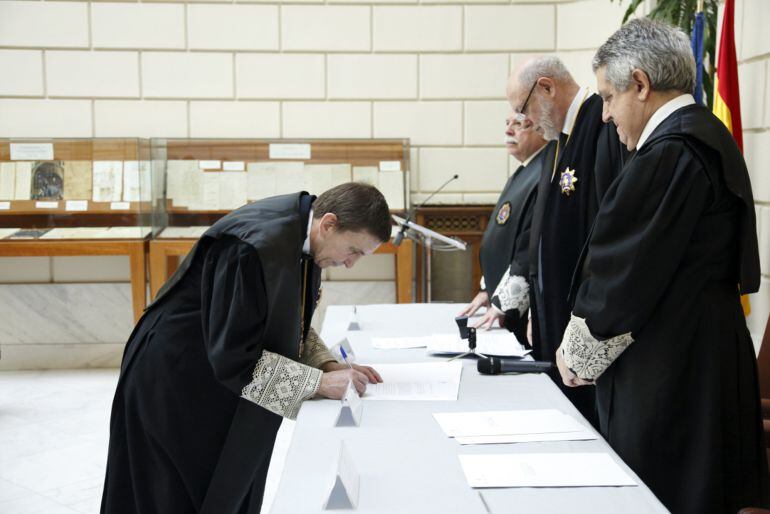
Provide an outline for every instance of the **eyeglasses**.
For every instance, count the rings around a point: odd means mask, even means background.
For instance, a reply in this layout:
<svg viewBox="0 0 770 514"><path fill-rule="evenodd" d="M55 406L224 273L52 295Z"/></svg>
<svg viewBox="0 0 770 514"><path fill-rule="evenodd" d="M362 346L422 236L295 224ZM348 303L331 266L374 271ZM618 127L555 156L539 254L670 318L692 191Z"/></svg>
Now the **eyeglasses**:
<svg viewBox="0 0 770 514"><path fill-rule="evenodd" d="M534 90L537 85L539 79L540 78L536 79L531 88L521 108L514 115L514 119L519 122L522 123L526 118L525 110L532 95Z"/></svg>

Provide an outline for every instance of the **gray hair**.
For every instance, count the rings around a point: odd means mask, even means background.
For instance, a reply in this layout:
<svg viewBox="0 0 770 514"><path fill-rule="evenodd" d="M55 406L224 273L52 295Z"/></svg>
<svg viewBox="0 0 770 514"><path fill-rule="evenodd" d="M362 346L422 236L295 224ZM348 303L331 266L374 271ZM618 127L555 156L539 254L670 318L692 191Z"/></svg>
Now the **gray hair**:
<svg viewBox="0 0 770 514"><path fill-rule="evenodd" d="M537 80L542 77L548 77L558 81L568 80L572 81L571 75L563 63L558 57L552 56L536 57L521 68L518 78L520 84L524 87L529 88Z"/></svg>
<svg viewBox="0 0 770 514"><path fill-rule="evenodd" d="M633 70L638 68L646 73L650 81L651 89L659 91L677 91L690 94L694 88L696 71L695 62L688 37L679 29L658 21L642 18L629 21L612 35L597 51L592 62L593 71L606 66L605 76L609 83L618 91L625 91L629 87Z"/></svg>

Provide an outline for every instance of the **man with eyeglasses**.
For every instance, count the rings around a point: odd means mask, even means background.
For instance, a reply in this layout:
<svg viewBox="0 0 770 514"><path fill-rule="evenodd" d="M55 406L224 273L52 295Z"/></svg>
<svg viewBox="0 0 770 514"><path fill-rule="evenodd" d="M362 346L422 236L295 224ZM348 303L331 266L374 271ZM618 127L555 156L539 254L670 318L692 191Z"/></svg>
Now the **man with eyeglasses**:
<svg viewBox="0 0 770 514"><path fill-rule="evenodd" d="M521 64L509 79L507 93L509 101L518 114L518 119L530 119L546 140L557 142L551 168L541 175L531 229L529 270L533 352L536 359L553 361L570 316L568 297L574 269L603 195L621 168L624 155L617 133L602 121L602 101L599 96L578 85L559 58L548 56L531 59ZM568 388L563 384L557 371L553 370L551 378L587 419L596 425L595 394L590 388Z"/></svg>
<svg viewBox="0 0 770 514"><path fill-rule="evenodd" d="M471 302L458 314L472 316L480 307L486 307L486 314L475 323L475 327L490 329L496 322L513 332L519 342L527 344L527 331L529 304L529 291L528 280L530 231L538 181L542 172L553 157L554 144L549 145L539 132L535 130L532 122L514 111L505 120L505 140L507 152L522 163L508 180L489 219L480 247L480 261L482 273L481 290Z"/></svg>

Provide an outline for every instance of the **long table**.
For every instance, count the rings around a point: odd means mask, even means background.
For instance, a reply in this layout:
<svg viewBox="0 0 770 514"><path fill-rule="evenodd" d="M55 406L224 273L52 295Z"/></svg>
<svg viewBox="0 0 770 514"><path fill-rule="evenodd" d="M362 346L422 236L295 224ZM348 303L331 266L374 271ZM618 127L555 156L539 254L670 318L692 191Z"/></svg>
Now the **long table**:
<svg viewBox="0 0 770 514"><path fill-rule="evenodd" d="M300 411L272 509L273 514L321 513L334 480L340 445L343 440L360 476L359 502L356 512L365 513L465 514L529 513L590 514L628 512L639 514L669 512L601 438L596 440L462 446L446 436L432 417L433 412L517 409L556 408L589 426L586 421L547 376L534 374L488 376L480 375L475 368L475 359L465 359L458 398L455 402L387 401L364 402L361 425L357 427L334 427L340 403L332 400L314 400L305 402ZM527 488L473 489L468 485L458 459L458 454L545 453L551 452L607 452L638 482L638 487ZM330 346L346 336L353 347L357 363L427 362L438 359L426 354L425 349L377 350L371 347L371 336L426 335L457 330L453 319L460 306L456 304L358 305L357 315L362 331L346 331L354 313L351 306L329 306L320 336Z"/></svg>

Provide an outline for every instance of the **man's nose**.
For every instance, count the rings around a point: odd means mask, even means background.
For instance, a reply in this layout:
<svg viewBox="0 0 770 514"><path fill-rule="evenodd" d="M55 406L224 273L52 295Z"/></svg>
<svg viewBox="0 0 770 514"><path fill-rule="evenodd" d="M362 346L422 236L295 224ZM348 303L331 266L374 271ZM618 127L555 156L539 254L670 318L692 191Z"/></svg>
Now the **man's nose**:
<svg viewBox="0 0 770 514"><path fill-rule="evenodd" d="M610 113L606 103L603 106L602 115L602 119L604 123L609 123L612 119L612 117Z"/></svg>
<svg viewBox="0 0 770 514"><path fill-rule="evenodd" d="M350 257L344 261L346 268L351 268L357 262L360 257L359 255L355 255Z"/></svg>

